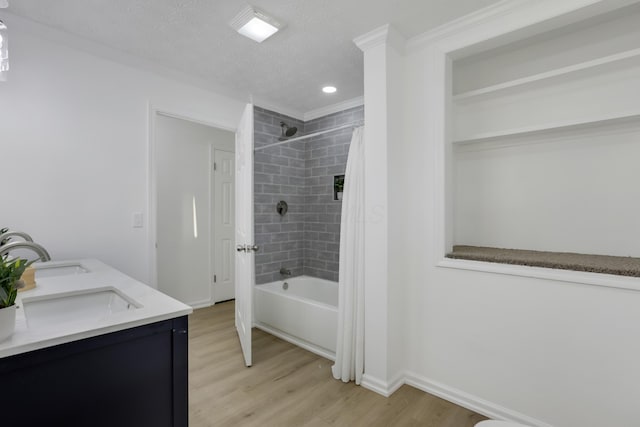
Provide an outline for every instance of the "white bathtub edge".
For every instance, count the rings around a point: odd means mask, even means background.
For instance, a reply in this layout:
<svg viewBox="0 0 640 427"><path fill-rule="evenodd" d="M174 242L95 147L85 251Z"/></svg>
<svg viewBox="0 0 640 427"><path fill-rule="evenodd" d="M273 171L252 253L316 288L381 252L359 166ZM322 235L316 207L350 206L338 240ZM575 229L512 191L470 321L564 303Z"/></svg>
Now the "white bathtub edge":
<svg viewBox="0 0 640 427"><path fill-rule="evenodd" d="M283 297L299 302L335 312L337 313L338 308L337 306L318 301L311 298L297 295L292 295L277 289L272 289L268 287L258 288L267 285L271 285L271 283L267 283L269 284L255 285L254 292L262 292L267 293L281 297Z"/></svg>
<svg viewBox="0 0 640 427"><path fill-rule="evenodd" d="M335 354L321 347L315 345L279 330L271 327L261 322L257 321L254 324L255 327L277 337L306 350L335 362Z"/></svg>

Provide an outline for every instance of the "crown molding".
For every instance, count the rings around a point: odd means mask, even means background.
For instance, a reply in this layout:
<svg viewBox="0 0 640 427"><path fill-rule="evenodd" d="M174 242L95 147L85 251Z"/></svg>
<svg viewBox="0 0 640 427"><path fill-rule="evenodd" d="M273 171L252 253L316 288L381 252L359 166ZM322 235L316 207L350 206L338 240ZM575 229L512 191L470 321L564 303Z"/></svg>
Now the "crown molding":
<svg viewBox="0 0 640 427"><path fill-rule="evenodd" d="M357 107L364 105L364 96L359 97L355 98L334 104L309 111L304 114L304 121L308 121L312 120L349 109Z"/></svg>
<svg viewBox="0 0 640 427"><path fill-rule="evenodd" d="M377 28L367 33L355 38L353 41L363 52L380 45L386 42L386 38L388 33L389 24Z"/></svg>
<svg viewBox="0 0 640 427"><path fill-rule="evenodd" d="M468 28L477 23L481 23L488 18L498 16L510 12L528 2L530 0L503 0L486 7L455 19L435 28L411 38L407 41L406 46L407 51L410 52L419 49L428 44Z"/></svg>
<svg viewBox="0 0 640 427"><path fill-rule="evenodd" d="M560 3L556 0L540 0L533 2L529 0L503 0L458 18L410 39L405 44L407 54L448 38L465 37L465 32L487 26L491 20L500 20L517 30L521 30L525 27L551 20L567 15L573 15L574 20L586 19L591 16L638 2L638 0L564 0ZM489 39L494 36L490 28L485 28L483 37ZM572 18L568 17L564 24L570 23Z"/></svg>
<svg viewBox="0 0 640 427"><path fill-rule="evenodd" d="M371 49L384 44L388 44L400 52L404 52L406 41L405 37L394 27L390 24L386 24L358 37L353 40L356 45L364 52Z"/></svg>
<svg viewBox="0 0 640 427"><path fill-rule="evenodd" d="M252 96L250 101L255 105L261 108L275 112L298 120L305 121L305 113L301 112L301 111L272 103L267 100L261 98L257 98Z"/></svg>

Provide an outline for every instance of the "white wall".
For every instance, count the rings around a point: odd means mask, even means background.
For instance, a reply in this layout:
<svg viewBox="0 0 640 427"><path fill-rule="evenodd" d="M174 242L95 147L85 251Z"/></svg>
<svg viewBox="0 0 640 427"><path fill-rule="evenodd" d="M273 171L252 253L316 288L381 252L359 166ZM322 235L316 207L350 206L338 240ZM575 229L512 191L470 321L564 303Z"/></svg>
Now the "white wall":
<svg viewBox="0 0 640 427"><path fill-rule="evenodd" d="M157 197L156 202L156 253L157 279L156 283L159 290L191 306L207 306L212 304L212 279L215 270L214 257L222 257L214 249L214 233L223 231L214 229L214 207L222 197L216 199L212 166L215 149L235 153L235 133L180 119L158 114L155 121L154 152ZM198 222L193 223L195 214ZM194 227L199 231L195 236Z"/></svg>
<svg viewBox="0 0 640 427"><path fill-rule="evenodd" d="M404 204L389 208L403 210L403 215L393 215L393 221L406 221L406 226L396 226L397 234L389 232L390 271L398 272L396 279L404 288L403 306L390 306L388 318L402 317L401 330L389 328L388 337L401 332L405 337L405 346L387 351L405 354L405 382L491 416L516 420L533 425L552 425L557 427L636 426L640 412L635 404L640 398L640 371L635 367L640 355L640 291L476 271L439 267L444 251L445 208L443 160L445 149L442 144L444 130L429 126L433 118L442 121L443 107L433 109L434 100L443 102L445 63L434 60L440 53L428 43L416 43L404 58L404 134L399 138L389 138L383 150L401 155L391 160L390 165L403 162L407 172L397 175L400 185L388 178L389 191L403 192L396 199ZM578 8L592 2L545 2L520 2L515 14L498 14L499 18L475 25L484 29L484 34L499 34L502 29L527 21L532 23L546 15L551 16L563 8ZM393 258L403 260L404 270L392 270ZM368 107L379 99L376 95L365 92ZM608 173L619 173L610 165ZM398 285L389 281L389 288Z"/></svg>
<svg viewBox="0 0 640 427"><path fill-rule="evenodd" d="M8 81L0 84L0 147L4 193L0 207L0 225L31 233L35 240L46 247L54 259L95 257L146 283L150 283L148 214L149 198L149 159L148 142L150 106L234 130L242 110L242 103L199 88L95 56L58 41L70 38L8 14L6 22L10 30L11 70ZM144 229L132 229L132 212L143 212L145 221Z"/></svg>
<svg viewBox="0 0 640 427"><path fill-rule="evenodd" d="M438 267L439 247L422 243L431 241L440 233L439 206L434 204L433 195L442 192L442 182L431 171L441 160L439 149L425 141L432 141L433 129L428 128L424 116L435 113L429 110L428 78L439 78L438 70L431 69L429 51L422 50L407 57L406 108L408 114L406 146L406 162L411 175L406 183L408 191L417 195L412 206L413 238L406 241L408 264L415 266L410 271L408 296L408 369L411 380L423 388L441 392L486 412L533 421L538 420L558 427L611 425L620 426L636 425L639 413L634 402L640 399L640 373L634 366L640 355L637 337L640 332L640 293L626 290ZM629 171L622 149L635 151L630 144L620 143L616 162L601 161L598 172L608 182L608 177ZM494 172L499 160L483 160L483 151L467 155L482 160L473 167ZM596 143L590 164L579 165L567 163L567 175L575 168L589 167L598 156ZM516 149L515 153L503 161L512 160L522 151L544 150L542 146ZM535 168L536 163L521 160L514 169ZM558 161L570 161L556 145L553 154L559 155ZM580 219L568 225L567 232L576 233ZM519 199L512 189L508 194L515 204ZM474 184L491 186L498 183L492 181ZM558 179L561 172L557 169L552 174ZM623 219L627 213L616 211Z"/></svg>
<svg viewBox="0 0 640 427"><path fill-rule="evenodd" d="M455 244L550 251L640 257L640 188L640 168L636 165L640 155L640 124L633 123L625 126L619 125L593 129L559 137L504 143L493 146L477 144L460 147L455 154Z"/></svg>

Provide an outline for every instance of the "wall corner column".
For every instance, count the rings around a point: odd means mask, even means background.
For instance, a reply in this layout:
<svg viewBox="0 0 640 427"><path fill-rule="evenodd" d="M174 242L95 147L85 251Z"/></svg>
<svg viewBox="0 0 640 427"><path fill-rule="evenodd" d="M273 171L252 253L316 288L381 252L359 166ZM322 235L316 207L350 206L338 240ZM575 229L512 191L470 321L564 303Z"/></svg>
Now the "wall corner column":
<svg viewBox="0 0 640 427"><path fill-rule="evenodd" d="M390 90L394 79L402 78L399 74L402 67L397 66L404 49L405 40L393 27L386 25L353 40L364 53L365 140L364 156L365 166L365 348L365 370L362 385L384 395L390 395L401 382L402 364L397 361L402 358L403 348L396 348L397 339L392 339L397 332L393 326L396 322L393 317L398 314L391 303L397 290L390 289L389 237L389 184L390 180L389 161L390 132L396 128L398 113L392 110L398 103L394 101L399 95Z"/></svg>

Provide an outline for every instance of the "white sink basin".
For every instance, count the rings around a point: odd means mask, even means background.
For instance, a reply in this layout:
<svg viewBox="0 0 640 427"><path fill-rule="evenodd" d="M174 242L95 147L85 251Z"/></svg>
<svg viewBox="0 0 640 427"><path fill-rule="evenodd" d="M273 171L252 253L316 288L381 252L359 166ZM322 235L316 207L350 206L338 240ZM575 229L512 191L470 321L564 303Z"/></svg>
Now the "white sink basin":
<svg viewBox="0 0 640 427"><path fill-rule="evenodd" d="M137 304L113 287L104 287L95 289L33 297L23 298L22 303L29 329L43 329L58 328L62 325L68 326L72 324L84 325L97 323L116 313L140 308Z"/></svg>
<svg viewBox="0 0 640 427"><path fill-rule="evenodd" d="M42 264L36 266L36 270L35 275L36 280L40 278L60 276L72 275L88 273L90 271L79 264L64 264L50 265Z"/></svg>

